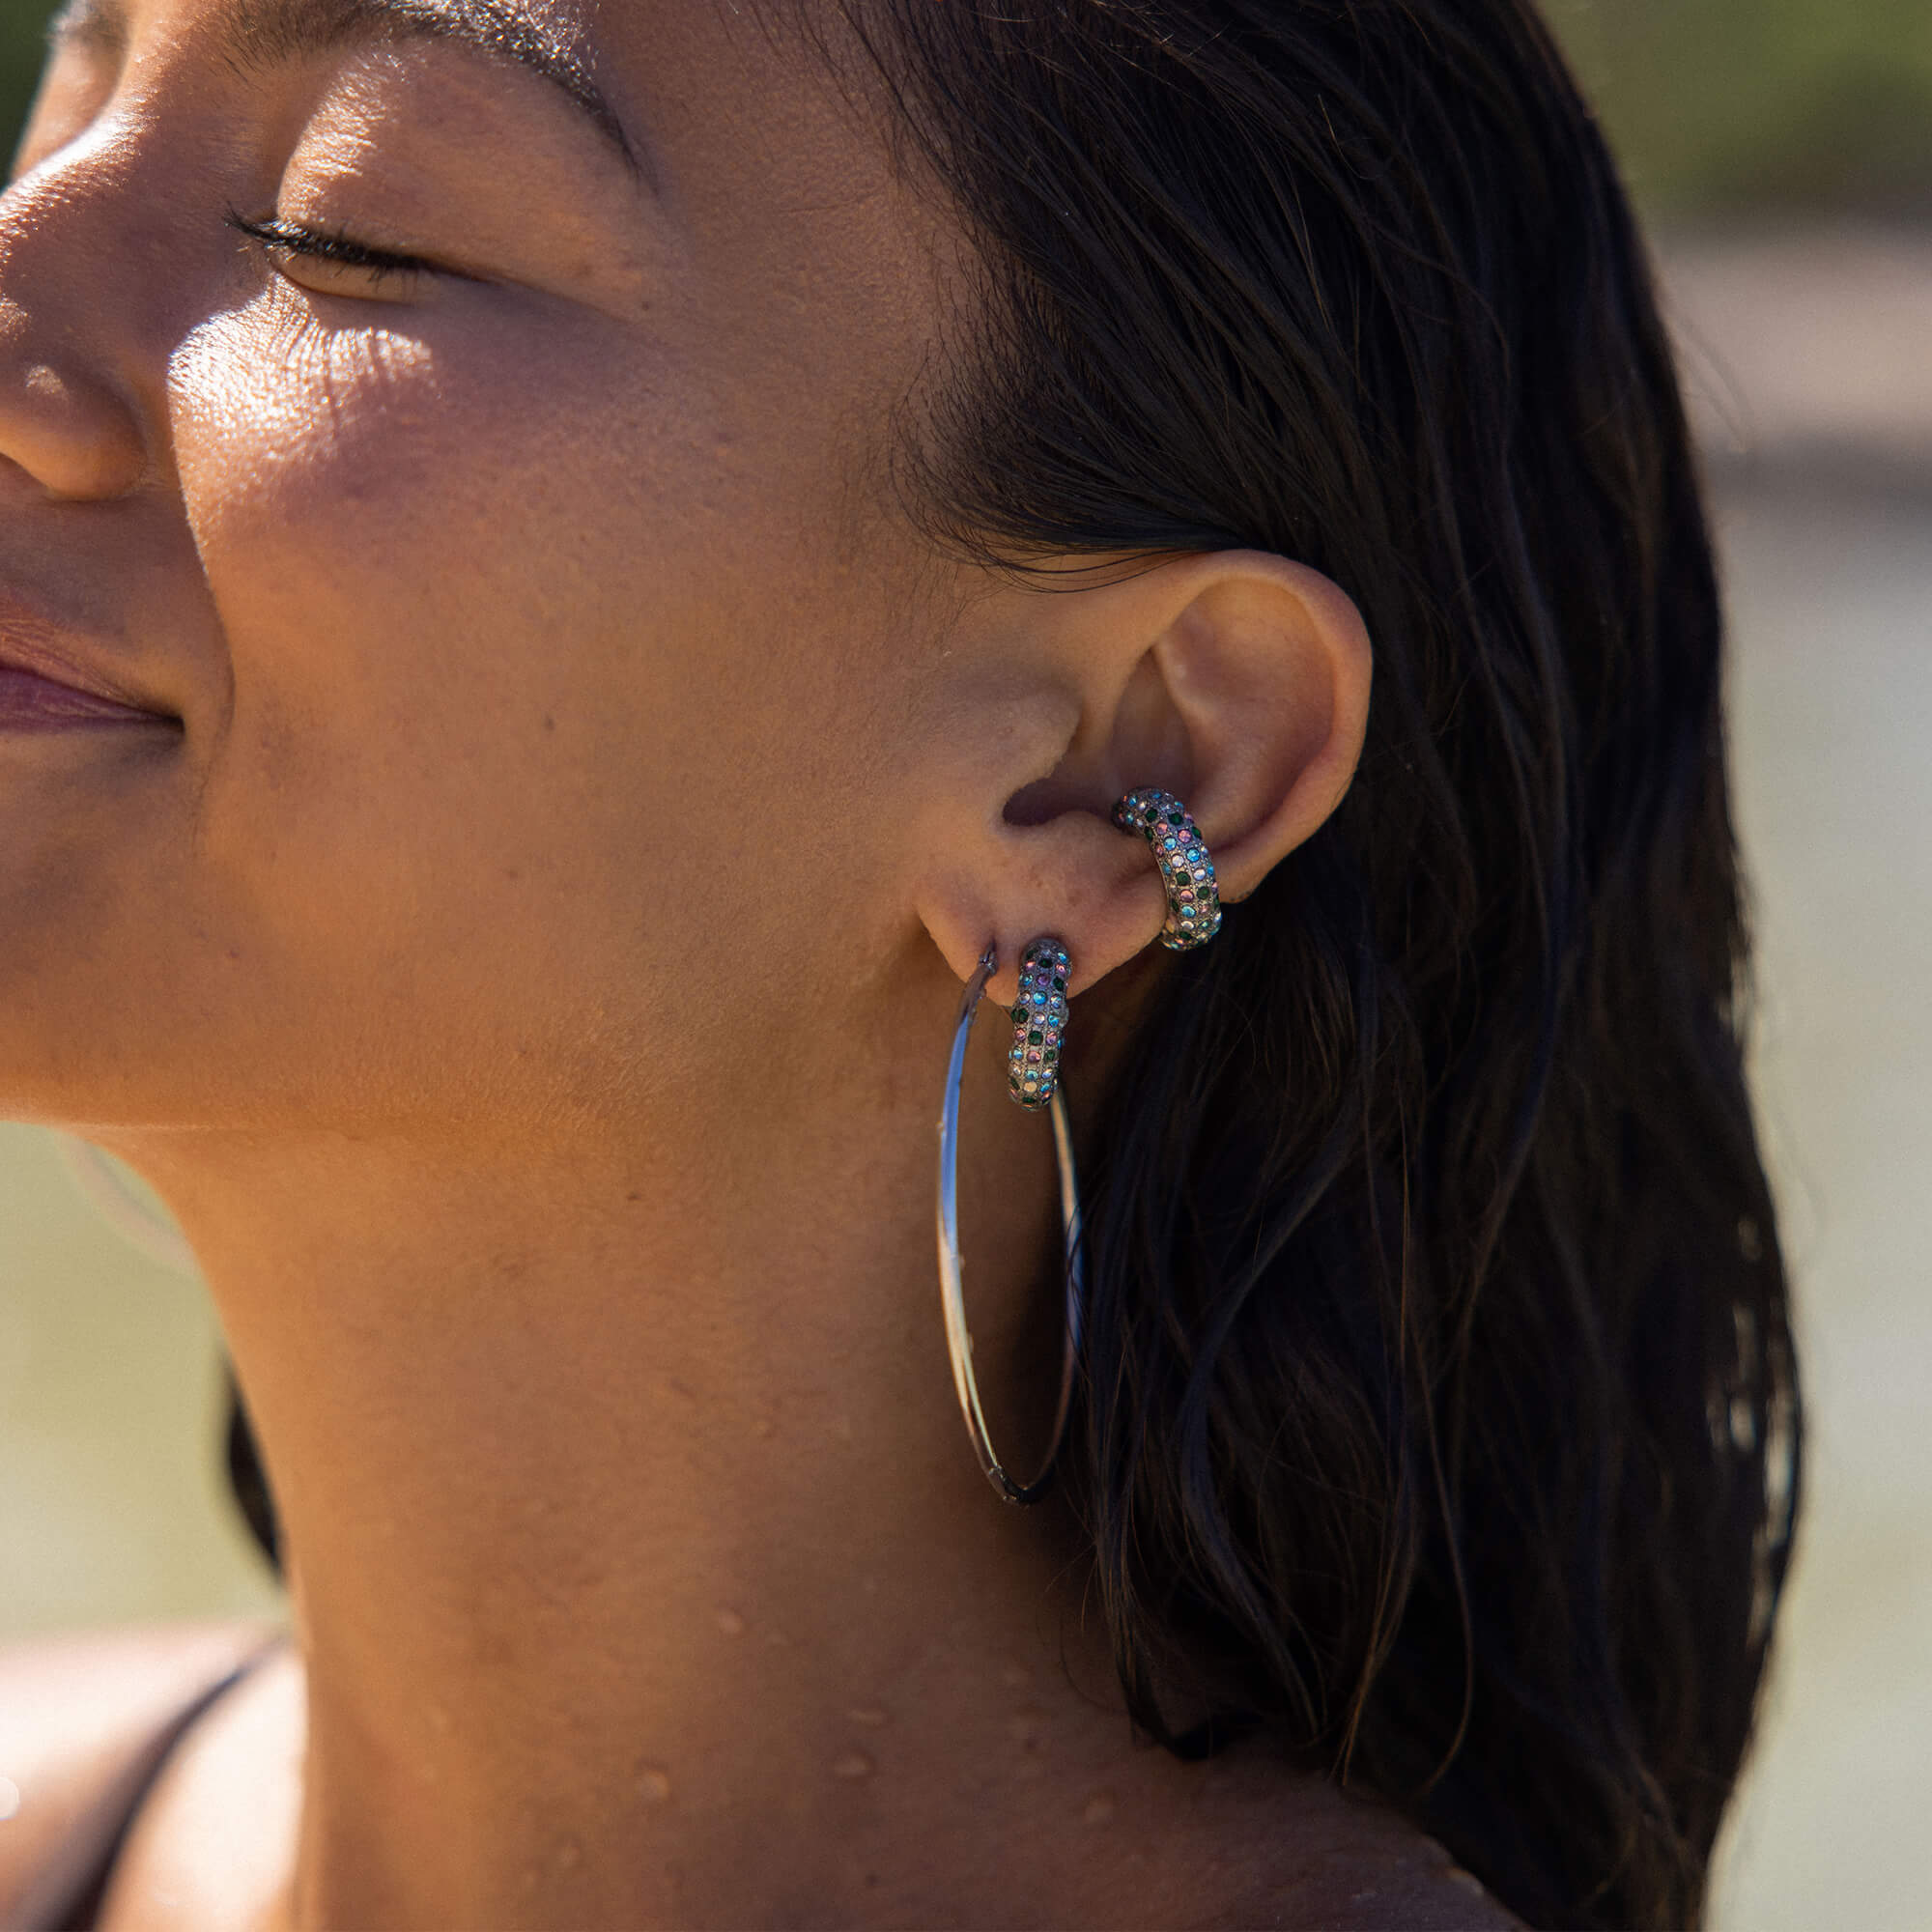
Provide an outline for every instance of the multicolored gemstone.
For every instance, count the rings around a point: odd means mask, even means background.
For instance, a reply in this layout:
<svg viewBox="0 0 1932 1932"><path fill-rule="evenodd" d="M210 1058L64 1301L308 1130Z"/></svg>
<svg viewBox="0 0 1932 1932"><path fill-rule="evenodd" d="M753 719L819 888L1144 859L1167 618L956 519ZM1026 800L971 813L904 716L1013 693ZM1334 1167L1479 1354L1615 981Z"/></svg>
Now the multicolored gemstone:
<svg viewBox="0 0 1932 1932"><path fill-rule="evenodd" d="M1123 831L1140 833L1147 839L1161 874L1169 910L1160 935L1163 944L1173 950L1186 950L1203 945L1220 931L1222 912L1213 864L1196 825L1177 797L1156 789L1144 788L1129 793L1113 808L1113 821Z"/></svg>
<svg viewBox="0 0 1932 1932"><path fill-rule="evenodd" d="M1035 1111L1048 1106L1057 1086L1064 1031L1069 1009L1066 997L1068 955L1063 943L1045 935L1030 943L1020 954L1018 994L1011 1009L1013 1037L1009 1053L1009 1094L1021 1107Z"/></svg>

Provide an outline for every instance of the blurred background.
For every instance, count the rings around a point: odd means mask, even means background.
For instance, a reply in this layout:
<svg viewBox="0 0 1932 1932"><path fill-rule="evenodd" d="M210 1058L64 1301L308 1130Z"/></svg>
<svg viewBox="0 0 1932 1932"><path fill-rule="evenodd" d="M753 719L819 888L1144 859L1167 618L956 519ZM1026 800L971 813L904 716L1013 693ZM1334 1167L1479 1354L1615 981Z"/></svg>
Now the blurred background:
<svg viewBox="0 0 1932 1932"><path fill-rule="evenodd" d="M1932 1927L1932 1893L1918 1833L1932 1803L1932 1450L1922 1421L1932 1364L1932 0L1553 0L1548 11L1593 94L1652 232L1707 463L1731 613L1730 716L1740 834L1752 882L1758 954L1754 1084L1795 1279L1812 1432L1807 1504L1756 1754L1722 1844L1713 1920L1724 1932ZM218 1338L201 1291L140 1257L84 1204L43 1134L0 1125L0 1636L128 1619L274 1611L278 1599L222 1488ZM35 0L0 0L0 139L10 144L31 90L45 9Z"/></svg>

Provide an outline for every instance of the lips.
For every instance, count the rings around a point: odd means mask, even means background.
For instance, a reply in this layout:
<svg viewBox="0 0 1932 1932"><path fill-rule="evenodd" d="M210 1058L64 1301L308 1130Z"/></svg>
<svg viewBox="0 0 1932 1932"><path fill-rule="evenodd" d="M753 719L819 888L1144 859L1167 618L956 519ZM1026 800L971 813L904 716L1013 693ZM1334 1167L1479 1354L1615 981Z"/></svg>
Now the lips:
<svg viewBox="0 0 1932 1932"><path fill-rule="evenodd" d="M164 715L111 699L0 661L0 731L52 729L88 724L150 726L176 723Z"/></svg>
<svg viewBox="0 0 1932 1932"><path fill-rule="evenodd" d="M128 690L85 661L52 626L0 591L0 731L44 730L90 725L163 725L179 729L181 719Z"/></svg>

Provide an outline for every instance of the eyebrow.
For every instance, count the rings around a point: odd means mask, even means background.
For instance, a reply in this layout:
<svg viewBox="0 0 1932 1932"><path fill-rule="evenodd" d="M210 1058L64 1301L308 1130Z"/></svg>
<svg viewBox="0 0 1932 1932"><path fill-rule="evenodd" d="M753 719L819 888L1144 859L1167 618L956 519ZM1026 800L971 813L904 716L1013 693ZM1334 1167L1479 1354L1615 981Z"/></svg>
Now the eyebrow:
<svg viewBox="0 0 1932 1932"><path fill-rule="evenodd" d="M620 155L632 172L649 181L649 170L595 79L589 60L550 23L516 11L501 0L225 0L219 14L221 34L241 68L273 67L365 42L429 40L450 43L527 69L561 92ZM50 25L49 38L113 47L126 44L124 0L71 0Z"/></svg>

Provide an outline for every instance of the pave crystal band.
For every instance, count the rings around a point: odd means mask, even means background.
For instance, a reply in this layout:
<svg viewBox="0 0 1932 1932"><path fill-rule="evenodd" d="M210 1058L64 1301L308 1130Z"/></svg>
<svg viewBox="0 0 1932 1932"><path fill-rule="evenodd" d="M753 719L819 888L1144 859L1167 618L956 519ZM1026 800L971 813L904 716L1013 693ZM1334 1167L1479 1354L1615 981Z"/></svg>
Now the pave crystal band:
<svg viewBox="0 0 1932 1932"><path fill-rule="evenodd" d="M1165 891L1169 910L1159 938L1171 950L1186 950L1206 944L1221 929L1222 914L1213 864L1197 827L1179 799L1159 789L1142 788L1129 793L1114 806L1113 820L1122 830L1144 835L1155 857Z"/></svg>
<svg viewBox="0 0 1932 1932"><path fill-rule="evenodd" d="M1066 997L1068 955L1064 944L1048 935L1029 943L1020 955L1018 992L1011 1012L1013 1035L1009 1055L1009 1094L1021 1107L1035 1111L1048 1106L1057 1088L1061 1048L1068 1009Z"/></svg>

